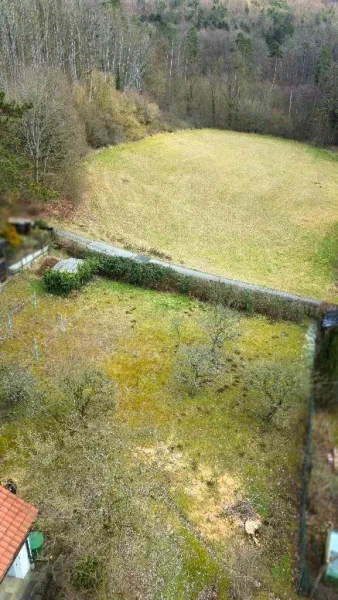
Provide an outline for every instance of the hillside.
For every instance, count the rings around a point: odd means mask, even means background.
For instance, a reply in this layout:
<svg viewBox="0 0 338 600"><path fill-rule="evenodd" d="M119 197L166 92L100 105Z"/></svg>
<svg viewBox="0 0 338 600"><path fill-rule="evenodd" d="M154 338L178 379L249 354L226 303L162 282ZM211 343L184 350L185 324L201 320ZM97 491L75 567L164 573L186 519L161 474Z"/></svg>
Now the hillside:
<svg viewBox="0 0 338 600"><path fill-rule="evenodd" d="M165 255L174 261L220 275L329 300L338 299L336 285L336 269L338 242L337 158L335 154L298 143L265 136L205 129L158 135L140 142L103 149L92 153L86 163L86 191L80 204L65 218L56 218L56 222L64 228L82 233L90 237Z"/></svg>

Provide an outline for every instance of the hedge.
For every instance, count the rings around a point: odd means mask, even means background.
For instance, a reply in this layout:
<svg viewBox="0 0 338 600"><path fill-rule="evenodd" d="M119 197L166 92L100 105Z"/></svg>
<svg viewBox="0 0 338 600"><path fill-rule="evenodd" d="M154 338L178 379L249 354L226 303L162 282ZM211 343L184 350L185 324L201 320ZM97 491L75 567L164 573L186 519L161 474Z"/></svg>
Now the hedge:
<svg viewBox="0 0 338 600"><path fill-rule="evenodd" d="M140 263L132 259L114 256L98 256L98 273L106 277L142 287L169 292L175 292L197 298L202 301L215 302L230 306L236 309L243 310L252 315L256 312L264 314L273 318L290 320L300 322L305 315L305 311L301 304L296 304L280 297L268 296L262 293L243 289L222 283L209 281L181 274L168 267L150 263Z"/></svg>
<svg viewBox="0 0 338 600"><path fill-rule="evenodd" d="M97 269L97 261L90 258L79 266L76 273L62 272L49 267L44 273L43 278L47 291L59 295L68 295L72 290L79 289L87 283L94 275Z"/></svg>
<svg viewBox="0 0 338 600"><path fill-rule="evenodd" d="M142 263L130 258L99 254L79 245L70 243L61 245L70 255L85 259L85 264L90 264L91 276L95 273L111 279L142 287L191 296L206 302L215 302L229 306L235 309L246 311L250 315L257 313L263 314L273 319L280 319L299 322L307 315L311 316L309 309L300 302L296 303L283 298L258 291L244 289L234 285L210 281L177 273L174 269L151 263ZM69 281L59 281L55 275L51 276L48 273L47 278L53 277L53 284L47 288L54 293L68 293ZM70 290L81 287L76 279Z"/></svg>

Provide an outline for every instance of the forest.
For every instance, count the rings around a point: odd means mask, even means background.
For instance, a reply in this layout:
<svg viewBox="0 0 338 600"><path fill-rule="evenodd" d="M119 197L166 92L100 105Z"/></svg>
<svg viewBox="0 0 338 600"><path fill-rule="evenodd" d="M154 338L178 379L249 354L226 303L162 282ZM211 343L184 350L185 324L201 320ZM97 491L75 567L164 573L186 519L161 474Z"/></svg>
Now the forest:
<svg viewBox="0 0 338 600"><path fill-rule="evenodd" d="M2 203L19 197L27 202L32 198L45 199L56 194L76 198L81 186L80 164L88 149L139 139L153 133L187 127L209 127L275 135L330 146L338 144L338 3L315 0L255 0L251 1L156 0L1 0L0 21L0 88L3 92L0 102L0 160L3 167L0 188Z"/></svg>

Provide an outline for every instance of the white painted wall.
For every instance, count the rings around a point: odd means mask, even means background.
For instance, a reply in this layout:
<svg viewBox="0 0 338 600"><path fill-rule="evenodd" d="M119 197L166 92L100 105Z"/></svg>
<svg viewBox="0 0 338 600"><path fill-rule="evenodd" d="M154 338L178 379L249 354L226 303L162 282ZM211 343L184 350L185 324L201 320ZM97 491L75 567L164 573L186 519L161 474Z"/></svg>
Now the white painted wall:
<svg viewBox="0 0 338 600"><path fill-rule="evenodd" d="M24 578L30 570L30 563L26 543L24 543L19 552L16 558L13 562L7 574L10 576L20 578Z"/></svg>

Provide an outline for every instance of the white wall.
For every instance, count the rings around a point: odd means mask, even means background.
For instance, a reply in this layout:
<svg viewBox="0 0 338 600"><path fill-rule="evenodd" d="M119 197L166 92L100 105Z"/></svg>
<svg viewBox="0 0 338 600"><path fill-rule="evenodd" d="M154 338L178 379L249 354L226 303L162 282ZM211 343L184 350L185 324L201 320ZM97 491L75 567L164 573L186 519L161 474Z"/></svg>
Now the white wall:
<svg viewBox="0 0 338 600"><path fill-rule="evenodd" d="M24 578L30 569L30 564L29 557L26 545L26 543L24 543L20 550L20 551L16 558L13 562L7 574L14 577L20 578Z"/></svg>

